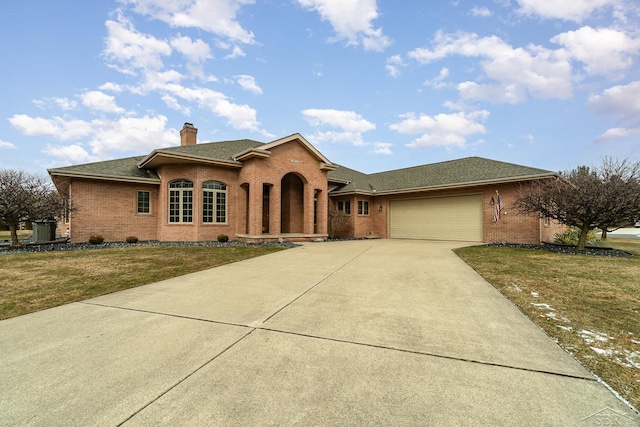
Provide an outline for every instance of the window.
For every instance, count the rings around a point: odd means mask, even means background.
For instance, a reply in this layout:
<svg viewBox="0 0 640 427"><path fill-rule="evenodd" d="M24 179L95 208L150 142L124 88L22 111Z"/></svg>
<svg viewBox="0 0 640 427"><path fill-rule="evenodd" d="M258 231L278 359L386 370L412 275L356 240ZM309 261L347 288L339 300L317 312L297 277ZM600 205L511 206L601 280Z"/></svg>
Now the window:
<svg viewBox="0 0 640 427"><path fill-rule="evenodd" d="M70 198L67 196L64 200L64 223L69 225L70 221L71 208L70 205Z"/></svg>
<svg viewBox="0 0 640 427"><path fill-rule="evenodd" d="M225 184L217 181L208 181L203 184L203 223L226 223L226 197L227 189Z"/></svg>
<svg viewBox="0 0 640 427"><path fill-rule="evenodd" d="M148 214L151 212L150 207L150 191L137 191L137 213L142 214Z"/></svg>
<svg viewBox="0 0 640 427"><path fill-rule="evenodd" d="M178 180L170 182L169 186L169 223L191 223L193 220L193 182L186 180Z"/></svg>
<svg viewBox="0 0 640 427"><path fill-rule="evenodd" d="M349 199L344 201L338 201L338 211L343 212L346 214L351 214L350 203Z"/></svg>
<svg viewBox="0 0 640 427"><path fill-rule="evenodd" d="M358 215L369 215L369 202L367 201L358 200Z"/></svg>

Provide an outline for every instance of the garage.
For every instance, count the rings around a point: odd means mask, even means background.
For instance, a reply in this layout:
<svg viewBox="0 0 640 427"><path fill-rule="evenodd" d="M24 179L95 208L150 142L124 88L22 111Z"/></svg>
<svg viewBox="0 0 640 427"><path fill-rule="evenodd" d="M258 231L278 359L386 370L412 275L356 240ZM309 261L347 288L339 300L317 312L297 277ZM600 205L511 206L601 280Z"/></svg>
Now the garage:
<svg viewBox="0 0 640 427"><path fill-rule="evenodd" d="M391 238L404 238L483 242L483 194L473 194L471 195L427 198L390 201L389 210L389 234Z"/></svg>

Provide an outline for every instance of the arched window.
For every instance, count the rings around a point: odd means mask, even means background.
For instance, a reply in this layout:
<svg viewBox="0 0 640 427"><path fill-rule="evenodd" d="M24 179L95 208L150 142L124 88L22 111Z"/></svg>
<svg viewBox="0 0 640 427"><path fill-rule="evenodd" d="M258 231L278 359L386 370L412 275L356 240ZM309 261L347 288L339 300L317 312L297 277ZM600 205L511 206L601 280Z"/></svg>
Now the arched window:
<svg viewBox="0 0 640 427"><path fill-rule="evenodd" d="M193 183L190 181L182 179L183 180L176 180L169 183L169 223L189 223L193 222Z"/></svg>
<svg viewBox="0 0 640 427"><path fill-rule="evenodd" d="M203 183L203 223L226 223L227 199L227 188L225 184L217 181L210 181Z"/></svg>

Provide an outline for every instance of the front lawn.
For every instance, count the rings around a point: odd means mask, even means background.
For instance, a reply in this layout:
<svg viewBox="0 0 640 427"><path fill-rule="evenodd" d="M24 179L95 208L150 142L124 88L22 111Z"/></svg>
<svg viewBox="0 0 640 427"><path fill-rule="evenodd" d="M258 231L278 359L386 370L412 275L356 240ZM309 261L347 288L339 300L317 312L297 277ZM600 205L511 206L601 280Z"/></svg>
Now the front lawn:
<svg viewBox="0 0 640 427"><path fill-rule="evenodd" d="M617 258L553 253L541 250L484 246L466 247L455 250L457 254L562 346L636 408L640 408L640 242L636 239L623 239L609 238L604 245L632 252L635 256L628 258Z"/></svg>
<svg viewBox="0 0 640 427"><path fill-rule="evenodd" d="M121 248L14 254L0 254L0 320L86 299L105 294L154 282L282 250L284 247L270 246L210 247L202 246L173 247L166 246L134 246Z"/></svg>

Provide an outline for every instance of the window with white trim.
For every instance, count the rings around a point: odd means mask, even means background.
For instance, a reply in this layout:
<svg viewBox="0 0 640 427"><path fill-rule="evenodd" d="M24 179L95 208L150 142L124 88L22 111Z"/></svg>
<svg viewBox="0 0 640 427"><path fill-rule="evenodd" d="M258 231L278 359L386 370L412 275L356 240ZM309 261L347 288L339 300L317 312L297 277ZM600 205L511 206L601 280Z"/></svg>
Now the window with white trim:
<svg viewBox="0 0 640 427"><path fill-rule="evenodd" d="M182 179L170 182L169 187L169 223L193 223L193 182Z"/></svg>
<svg viewBox="0 0 640 427"><path fill-rule="evenodd" d="M227 186L221 182L215 181L209 181L204 183L203 184L203 223L226 223L227 201Z"/></svg>
<svg viewBox="0 0 640 427"><path fill-rule="evenodd" d="M368 201L358 200L358 215L369 215L369 203Z"/></svg>

